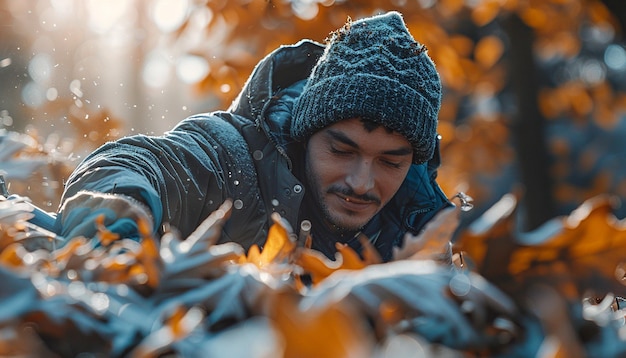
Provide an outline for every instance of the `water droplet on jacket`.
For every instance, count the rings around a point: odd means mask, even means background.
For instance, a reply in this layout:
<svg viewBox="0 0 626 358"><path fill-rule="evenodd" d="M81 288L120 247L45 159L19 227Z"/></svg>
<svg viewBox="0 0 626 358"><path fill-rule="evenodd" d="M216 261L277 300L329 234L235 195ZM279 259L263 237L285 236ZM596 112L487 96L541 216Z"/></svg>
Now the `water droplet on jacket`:
<svg viewBox="0 0 626 358"><path fill-rule="evenodd" d="M233 206L235 209L239 209L243 208L243 201L238 199L233 202Z"/></svg>
<svg viewBox="0 0 626 358"><path fill-rule="evenodd" d="M271 202L272 205L276 207L277 206L279 205L279 201L277 199L273 199Z"/></svg>
<svg viewBox="0 0 626 358"><path fill-rule="evenodd" d="M235 186L238 186L239 185L239 181L237 180L235 180L234 183Z"/></svg>
<svg viewBox="0 0 626 358"><path fill-rule="evenodd" d="M263 158L263 154L262 151L258 150L255 150L253 153L253 158L256 160L260 160Z"/></svg>

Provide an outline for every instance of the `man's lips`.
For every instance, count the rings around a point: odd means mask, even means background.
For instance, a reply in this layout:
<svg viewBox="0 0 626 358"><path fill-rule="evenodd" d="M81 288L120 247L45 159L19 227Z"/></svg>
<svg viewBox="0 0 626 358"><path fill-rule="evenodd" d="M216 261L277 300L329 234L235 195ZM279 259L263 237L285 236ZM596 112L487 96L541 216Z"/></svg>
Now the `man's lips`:
<svg viewBox="0 0 626 358"><path fill-rule="evenodd" d="M369 200L364 200L344 195L340 193L334 193L344 207L352 211L362 211L368 209L372 205L377 204L373 201Z"/></svg>

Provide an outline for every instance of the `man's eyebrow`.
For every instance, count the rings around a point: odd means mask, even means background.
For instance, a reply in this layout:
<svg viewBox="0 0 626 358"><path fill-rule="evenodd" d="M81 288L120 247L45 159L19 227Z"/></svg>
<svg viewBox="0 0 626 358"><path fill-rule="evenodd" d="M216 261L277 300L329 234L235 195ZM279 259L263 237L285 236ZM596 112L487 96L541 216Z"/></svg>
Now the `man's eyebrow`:
<svg viewBox="0 0 626 358"><path fill-rule="evenodd" d="M383 152L382 154L396 156L403 156L410 155L413 153L413 149L410 147L404 147L393 150L391 150Z"/></svg>
<svg viewBox="0 0 626 358"><path fill-rule="evenodd" d="M326 132L332 139L343 143L356 149L359 148L358 144L351 139L342 132L331 129L327 129ZM387 155L398 156L403 156L410 155L414 152L412 147L403 146L403 147L396 149L385 151L381 154Z"/></svg>
<svg viewBox="0 0 626 358"><path fill-rule="evenodd" d="M331 139L341 142L345 144L354 148L359 148L358 144L352 140L342 132L331 129L327 129L326 133L331 137Z"/></svg>

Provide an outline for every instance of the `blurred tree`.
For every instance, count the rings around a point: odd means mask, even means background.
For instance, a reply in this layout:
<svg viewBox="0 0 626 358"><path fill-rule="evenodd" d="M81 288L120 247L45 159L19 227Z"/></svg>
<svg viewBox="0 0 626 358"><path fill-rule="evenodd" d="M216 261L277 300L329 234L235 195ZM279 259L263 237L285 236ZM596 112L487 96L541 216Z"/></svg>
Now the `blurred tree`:
<svg viewBox="0 0 626 358"><path fill-rule="evenodd" d="M621 36L624 20L624 2L620 0L418 0L350 1L316 0L268 1L264 0L158 1L137 0L100 6L98 1L41 2L35 7L19 2L3 2L0 7L12 9L4 15L14 17L15 33L31 34L33 43L47 43L47 49L64 48L63 52L48 51L67 73L66 84L56 84L60 88L69 85L70 93L59 91L58 97L39 107L32 108L32 118L43 118L53 125L75 117L75 112L104 113L101 103L113 103L108 114L123 119L133 128L168 128L189 112L226 108L260 58L277 47L306 38L321 41L349 18L357 18L388 10L402 11L410 31L425 45L436 62L444 85L444 99L439 124L444 162L438 179L446 192L465 191L475 199L476 209L464 215L467 224L514 187L521 187L525 194L520 212L525 218L524 228L533 229L552 216L567 213L594 194L604 192L626 197L626 150L620 139L626 132L626 55ZM92 147L114 136L93 136ZM51 20L74 18L71 28ZM51 42L34 41L43 34ZM39 22L21 13L39 16ZM88 118L110 118L106 114ZM76 135L90 135L81 129Z"/></svg>
<svg viewBox="0 0 626 358"><path fill-rule="evenodd" d="M602 1L608 9L616 18L619 23L622 32L626 27L626 2L619 0L602 0Z"/></svg>
<svg viewBox="0 0 626 358"><path fill-rule="evenodd" d="M589 75L589 69L574 73L577 61L585 58L589 47L603 46L598 40L590 39L585 33L611 32L611 42L617 42L624 15L613 16L625 5L618 1L568 0L493 1L489 0L466 2L450 0L407 2L390 1L366 2L307 2L295 0L282 3L247 2L243 5L236 2L210 2L206 5L215 16L212 25L217 27L219 16L231 26L224 54L235 48L231 56L219 56L221 62L198 86L199 93L217 93L225 105L235 93L220 90L240 87L260 53L266 54L282 43L292 43L305 36L320 41L349 16L355 18L394 9L402 12L411 31L419 41L425 43L438 66L446 90L440 121L444 162L439 179L447 192L465 190L476 199L478 210L468 215L468 221L481 214L481 210L518 185L525 193L521 214L525 219L521 229L529 230L537 227L553 216L565 213L595 193L603 191L623 194L618 177L610 184L598 178L580 181L590 172L577 164L586 152L572 138L554 137L555 118L566 114L546 111L547 107L558 106L558 97L545 95L549 89L568 88L571 80L583 81L580 89L586 96L570 95L568 105L575 111L569 120L573 123L598 121L598 113L583 107L585 103L593 104L593 93L588 93L596 84L581 78ZM557 140L575 154L564 159L553 152ZM605 110L619 117L620 101L613 101ZM603 52L599 50L593 57L604 71ZM247 53L237 44L245 42L249 44ZM610 87L611 93L624 90ZM566 165L565 172L554 174ZM603 152L591 151L597 156Z"/></svg>
<svg viewBox="0 0 626 358"><path fill-rule="evenodd" d="M553 185L549 170L550 165L547 144L545 140L545 120L538 107L539 85L537 78L538 74L533 56L533 49L534 35L531 28L526 25L518 15L512 14L503 22L509 41L516 45L510 47L509 66L513 70L509 72L513 93L517 99L517 111L512 114L511 127L518 160L521 178L524 188L524 196L526 212L526 221L523 230L535 229L556 214L552 191Z"/></svg>
<svg viewBox="0 0 626 358"><path fill-rule="evenodd" d="M20 44L24 39L23 37L4 30L0 32L0 128L7 126L13 126L19 129L23 129L24 125L24 121L19 121L15 122L15 118L21 118L25 117L26 113L23 109L24 106L22 101L21 94L22 89L26 82L25 70L27 66L27 61L19 50ZM6 8L0 7L0 22L4 28L10 28L13 23L13 18Z"/></svg>

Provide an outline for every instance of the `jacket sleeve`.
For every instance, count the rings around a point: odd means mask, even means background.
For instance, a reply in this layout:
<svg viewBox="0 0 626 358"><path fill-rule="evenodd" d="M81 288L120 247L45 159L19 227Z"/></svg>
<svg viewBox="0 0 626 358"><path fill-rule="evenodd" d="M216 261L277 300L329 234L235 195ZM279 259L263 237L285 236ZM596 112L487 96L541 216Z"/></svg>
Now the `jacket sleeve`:
<svg viewBox="0 0 626 358"><path fill-rule="evenodd" d="M166 222L179 230L185 237L195 229L199 223L227 199L250 197L250 191L257 187L249 184L256 182L256 172L252 164L246 143L233 126L215 115L198 115L184 120L170 132L158 137L139 135L124 138L104 145L91 154L77 167L68 180L62 202L79 191L84 190L106 193L116 193L128 195L146 204L154 218L155 229Z"/></svg>

